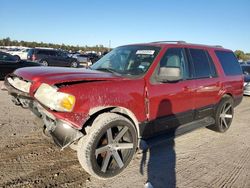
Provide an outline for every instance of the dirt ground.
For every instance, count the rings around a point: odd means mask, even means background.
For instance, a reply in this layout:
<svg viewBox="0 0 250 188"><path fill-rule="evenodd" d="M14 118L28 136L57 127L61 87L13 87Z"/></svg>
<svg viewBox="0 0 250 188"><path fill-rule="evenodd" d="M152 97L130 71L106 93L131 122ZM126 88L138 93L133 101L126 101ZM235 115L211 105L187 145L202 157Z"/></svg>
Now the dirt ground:
<svg viewBox="0 0 250 188"><path fill-rule="evenodd" d="M250 97L245 97L240 106L235 109L235 117L232 125L228 132L222 134L216 133L205 128L200 129L179 137L174 140L164 141L157 145L152 146L148 152L143 154L136 154L133 160L129 166L122 174L115 178L104 181L98 180L91 177L82 169L77 159L76 152L68 148L62 151L55 146L47 139L42 136L41 128L30 111L17 107L11 102L9 97L6 92L0 91L0 187L104 187L116 187L123 188L144 187L145 182L149 181L156 187L225 187L241 187L250 188Z"/></svg>

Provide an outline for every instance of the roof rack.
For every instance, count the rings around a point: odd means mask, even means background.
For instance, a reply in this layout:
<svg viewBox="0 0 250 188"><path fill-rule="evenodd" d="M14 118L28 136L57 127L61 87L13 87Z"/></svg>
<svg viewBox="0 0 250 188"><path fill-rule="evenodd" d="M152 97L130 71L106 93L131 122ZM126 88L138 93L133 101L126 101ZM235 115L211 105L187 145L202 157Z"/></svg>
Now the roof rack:
<svg viewBox="0 0 250 188"><path fill-rule="evenodd" d="M175 43L179 44L186 43L185 41L155 41L150 43Z"/></svg>
<svg viewBox="0 0 250 188"><path fill-rule="evenodd" d="M223 48L223 46L219 45L208 45L200 44L192 43L188 43L185 41L156 41L154 42L150 42L153 43L169 43L184 44L194 45L205 46L214 47L219 48Z"/></svg>

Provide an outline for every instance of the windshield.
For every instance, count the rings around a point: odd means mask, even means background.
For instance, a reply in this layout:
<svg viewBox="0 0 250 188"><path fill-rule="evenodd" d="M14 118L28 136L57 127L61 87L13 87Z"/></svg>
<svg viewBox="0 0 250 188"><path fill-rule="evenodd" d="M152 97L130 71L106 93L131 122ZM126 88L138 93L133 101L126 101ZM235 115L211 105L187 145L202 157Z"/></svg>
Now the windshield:
<svg viewBox="0 0 250 188"><path fill-rule="evenodd" d="M91 69L109 72L120 74L122 76L141 76L145 74L151 65L155 58L159 52L160 48L159 47L145 46L122 46L124 47L120 47L116 48L102 58L93 65L92 64Z"/></svg>

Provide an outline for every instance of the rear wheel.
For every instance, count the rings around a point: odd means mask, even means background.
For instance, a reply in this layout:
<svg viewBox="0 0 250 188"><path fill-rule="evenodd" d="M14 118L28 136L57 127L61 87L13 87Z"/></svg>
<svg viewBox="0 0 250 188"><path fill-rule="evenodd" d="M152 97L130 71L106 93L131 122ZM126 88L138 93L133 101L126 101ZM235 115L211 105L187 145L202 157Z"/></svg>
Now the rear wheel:
<svg viewBox="0 0 250 188"><path fill-rule="evenodd" d="M210 128L215 131L223 133L224 132L228 130L232 122L234 113L233 99L229 96L224 96L220 102L216 110L215 119L215 124L209 127Z"/></svg>
<svg viewBox="0 0 250 188"><path fill-rule="evenodd" d="M105 113L98 116L93 123L91 128L90 126L89 134L81 139L78 143L77 152L79 161L83 168L91 175L101 179L113 177L122 172L130 162L132 159L137 147L137 136L135 128L133 124L126 118L120 115L113 113Z"/></svg>

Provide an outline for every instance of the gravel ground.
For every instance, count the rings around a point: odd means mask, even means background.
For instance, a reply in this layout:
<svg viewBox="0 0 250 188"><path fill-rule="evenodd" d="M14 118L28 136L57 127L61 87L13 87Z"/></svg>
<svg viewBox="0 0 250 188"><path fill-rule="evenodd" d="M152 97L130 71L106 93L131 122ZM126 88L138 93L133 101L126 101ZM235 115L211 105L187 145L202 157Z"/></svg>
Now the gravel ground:
<svg viewBox="0 0 250 188"><path fill-rule="evenodd" d="M11 103L10 98L6 92L0 91L0 183L0 187L100 187L115 187L124 188L143 187L148 180L156 187L225 187L250 187L250 118L249 114L250 110L250 97L245 97L240 106L235 109L235 117L232 126L229 131L223 134L216 133L205 128L200 129L179 137L173 140L164 141L150 148L149 151L143 154L136 154L133 160L129 166L122 174L115 178L103 181L90 177L81 167L77 159L76 152L68 148L62 151L55 146L46 138L42 136L40 124L31 113L30 111L17 107Z"/></svg>

